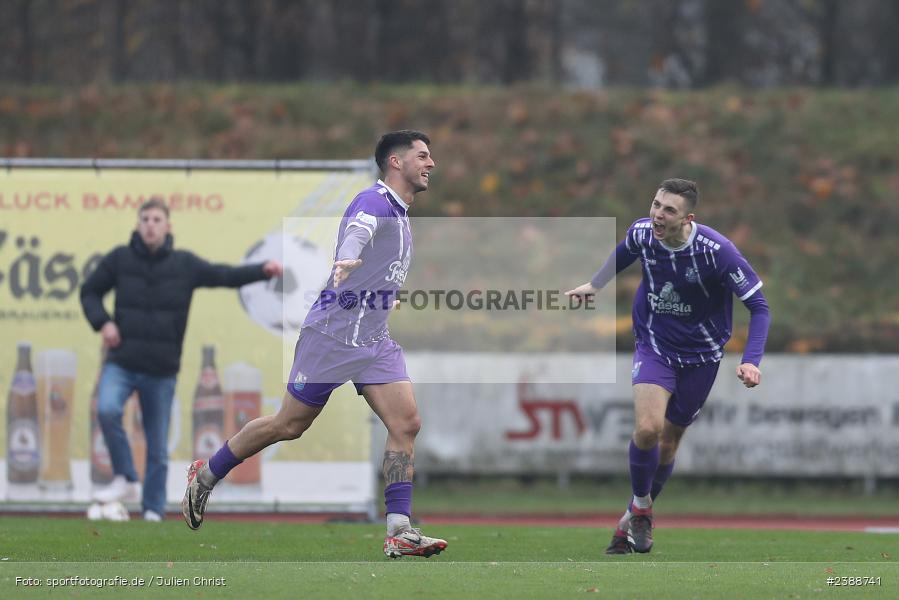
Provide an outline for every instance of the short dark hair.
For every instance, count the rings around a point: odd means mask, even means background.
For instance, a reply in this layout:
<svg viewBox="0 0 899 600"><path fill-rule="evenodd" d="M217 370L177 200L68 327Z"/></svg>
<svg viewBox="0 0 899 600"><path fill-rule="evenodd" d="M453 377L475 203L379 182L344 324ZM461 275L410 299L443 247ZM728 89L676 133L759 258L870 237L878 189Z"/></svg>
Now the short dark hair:
<svg viewBox="0 0 899 600"><path fill-rule="evenodd" d="M410 148L415 140L419 140L423 142L427 145L431 143L429 138L425 133L414 130L400 130L384 134L380 139L375 150L375 159L380 172L384 175L387 165L388 157L398 148Z"/></svg>
<svg viewBox="0 0 899 600"><path fill-rule="evenodd" d="M699 195L699 191L696 183L690 180L674 178L664 180L658 188L667 192L684 198L687 205L687 209L688 213L693 211L698 203Z"/></svg>
<svg viewBox="0 0 899 600"><path fill-rule="evenodd" d="M138 213L141 214L148 210L155 209L161 210L165 215L167 219L170 218L170 212L168 207L162 199L158 197L152 197L141 204Z"/></svg>

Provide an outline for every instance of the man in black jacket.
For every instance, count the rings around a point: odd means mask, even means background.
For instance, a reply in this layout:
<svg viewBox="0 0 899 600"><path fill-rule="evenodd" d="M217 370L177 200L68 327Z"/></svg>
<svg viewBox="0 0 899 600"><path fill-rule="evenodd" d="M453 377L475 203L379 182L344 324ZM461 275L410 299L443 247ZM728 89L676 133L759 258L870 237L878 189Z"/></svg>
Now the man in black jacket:
<svg viewBox="0 0 899 600"><path fill-rule="evenodd" d="M165 508L168 459L167 450L169 420L192 294L196 287L237 287L282 274L282 265L276 261L235 267L209 263L188 251L173 249L168 207L160 199L150 199L139 208L137 226L127 246L119 246L106 255L82 286L80 297L85 316L95 331L99 331L108 352L98 387L98 418L111 459L115 477L109 487L96 493L95 499L102 502L137 501L139 486L129 444L122 423L124 404L134 391L138 391L147 445L147 464L142 499L142 512L146 520L160 521ZM112 288L116 289L114 318L105 310L102 299Z"/></svg>

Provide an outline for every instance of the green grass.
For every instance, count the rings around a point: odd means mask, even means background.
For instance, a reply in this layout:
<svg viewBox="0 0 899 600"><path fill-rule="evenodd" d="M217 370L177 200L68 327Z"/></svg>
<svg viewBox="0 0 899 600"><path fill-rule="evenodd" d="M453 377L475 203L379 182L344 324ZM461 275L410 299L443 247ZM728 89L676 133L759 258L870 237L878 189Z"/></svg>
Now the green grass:
<svg viewBox="0 0 899 600"><path fill-rule="evenodd" d="M350 595L375 598L395 597L397 589L431 598L560 598L595 591L606 597L735 598L804 597L837 589L826 585L826 577L855 576L881 577L881 586L853 587L853 597L889 597L899 584L899 536L850 533L672 529L658 529L652 554L609 557L601 553L610 531L584 528L449 526L425 528L448 539L450 546L445 554L429 559L386 560L380 551L383 526L344 524L306 525L209 521L200 532L189 532L181 522L93 523L76 519L2 517L0 525L0 597L42 597L49 594L47 577L143 577L145 587L65 587L65 594L80 597L156 597L180 592L154 578L186 578L191 585L181 587L180 594L192 597L275 597L330 598ZM16 577L39 577L45 584L39 588L16 587ZM225 587L193 585L192 577L224 578Z"/></svg>
<svg viewBox="0 0 899 600"><path fill-rule="evenodd" d="M169 562L217 561L380 562L384 527L379 524L322 524L236 523L215 520L214 514L199 532L190 532L181 521L171 520L161 524L93 522L79 519L53 519L14 517L0 517L0 558L16 561L58 562L77 561L102 562ZM892 561L899 557L899 535L825 532L662 529L656 531L657 546L649 557L653 562L668 561ZM609 560L602 553L612 530L594 528L444 525L423 527L449 540L451 551L430 561L495 562L556 562ZM644 557L634 556L624 560L642 561Z"/></svg>
<svg viewBox="0 0 899 600"><path fill-rule="evenodd" d="M727 481L717 482L674 477L666 486L658 502L659 514L758 515L899 516L895 485L882 485L875 493L867 495L858 481L844 483L824 482ZM470 513L493 514L528 513L542 514L615 513L622 511L630 495L630 483L624 478L598 481L575 479L564 489L553 480L539 479L529 483L513 478L456 479L432 480L425 486L418 484L415 490L415 508L417 513Z"/></svg>

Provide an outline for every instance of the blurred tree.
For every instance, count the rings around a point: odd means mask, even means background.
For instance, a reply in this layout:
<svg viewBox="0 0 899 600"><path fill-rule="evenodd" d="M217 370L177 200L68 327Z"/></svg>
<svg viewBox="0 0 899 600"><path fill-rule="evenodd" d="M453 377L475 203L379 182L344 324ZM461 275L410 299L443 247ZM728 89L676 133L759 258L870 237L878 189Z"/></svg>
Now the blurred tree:
<svg viewBox="0 0 899 600"><path fill-rule="evenodd" d="M264 3L258 2L240 2L239 7L239 14L241 25L241 32L237 41L237 45L243 57L245 79L256 80L259 75L257 68L258 46L258 28L260 20L259 12Z"/></svg>
<svg viewBox="0 0 899 600"><path fill-rule="evenodd" d="M312 58L306 55L310 39L312 47L324 47L315 38L321 7L309 6L309 2L298 2L291 0L275 0L271 2L265 2L261 11L260 28L268 34L260 36L259 45L259 78L280 81L285 81L301 79L309 73ZM323 5L327 3L316 3Z"/></svg>
<svg viewBox="0 0 899 600"><path fill-rule="evenodd" d="M714 84L729 79L740 79L744 72L744 62L745 42L744 44L746 0L706 0L704 4L704 20L706 41L705 46L705 68L703 83L707 85Z"/></svg>
<svg viewBox="0 0 899 600"><path fill-rule="evenodd" d="M478 81L508 84L523 80L531 73L533 61L527 39L527 18L526 3L521 0L498 0L491 2L482 2L477 5L476 16L475 43L477 50Z"/></svg>
<svg viewBox="0 0 899 600"><path fill-rule="evenodd" d="M525 80L532 75L533 65L533 58L528 40L528 19L527 4L519 0L504 0L493 5L500 10L500 14L490 16L489 20L484 21L484 30L491 25L500 27L498 34L501 47L498 69L499 80L505 84L513 83Z"/></svg>
<svg viewBox="0 0 899 600"><path fill-rule="evenodd" d="M126 47L126 23L129 5L129 0L115 0L114 5L113 27L111 54L110 59L112 63L112 79L118 82L122 81L126 78L128 70L128 62L127 58L128 54Z"/></svg>
<svg viewBox="0 0 899 600"><path fill-rule="evenodd" d="M376 29L376 44L372 77L392 81L406 82L413 81L432 81L446 83L457 81L459 76L458 61L447 49L457 47L450 28L453 1L440 0L424 3L411 0L377 0L373 24Z"/></svg>
<svg viewBox="0 0 899 600"><path fill-rule="evenodd" d="M228 49L233 49L236 41L232 33L232 20L228 10L230 2L226 0L213 0L205 2L204 10L213 33L213 47L208 57L211 68L211 77L218 81L225 79L227 66L230 58Z"/></svg>
<svg viewBox="0 0 899 600"><path fill-rule="evenodd" d="M836 56L838 39L839 15L839 0L820 0L817 4L817 25L819 38L820 56L820 84L826 86L836 84Z"/></svg>
<svg viewBox="0 0 899 600"><path fill-rule="evenodd" d="M99 81L157 81L187 79L226 81L355 80L360 81L512 84L521 81L539 81L594 88L610 85L696 87L732 80L751 86L806 85L883 85L899 82L899 1L893 0L599 0L182 0L8 0L0 4L0 81L75 83Z"/></svg>
<svg viewBox="0 0 899 600"><path fill-rule="evenodd" d="M34 68L35 62L33 32L33 4L28 0L19 0L18 5L18 17L17 22L21 40L18 62L20 66L20 76L22 81L26 83L31 83L34 79Z"/></svg>
<svg viewBox="0 0 899 600"><path fill-rule="evenodd" d="M883 58L884 64L882 82L888 84L899 84L899 2L893 1L886 4L883 16L878 23L878 45L877 54Z"/></svg>
<svg viewBox="0 0 899 600"><path fill-rule="evenodd" d="M685 30L690 26L684 16L684 3L679 0L653 0L651 14L651 35L652 45L649 69L651 82L655 85L666 87L681 88L690 87L697 79L698 67L695 53L690 52L689 43L685 43Z"/></svg>

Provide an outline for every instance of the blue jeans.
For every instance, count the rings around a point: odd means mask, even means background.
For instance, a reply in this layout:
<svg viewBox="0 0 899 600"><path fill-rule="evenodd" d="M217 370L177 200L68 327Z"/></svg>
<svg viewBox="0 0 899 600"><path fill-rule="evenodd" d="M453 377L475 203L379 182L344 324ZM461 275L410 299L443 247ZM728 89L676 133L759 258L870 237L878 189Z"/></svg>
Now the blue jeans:
<svg viewBox="0 0 899 600"><path fill-rule="evenodd" d="M168 460L167 447L170 417L176 382L175 376L157 376L131 371L112 363L106 363L103 368L98 388L98 418L111 459L114 474L124 476L130 483L139 480L133 462L131 449L122 423L125 403L133 392L138 391L142 420L147 446L147 462L142 497L142 510L151 510L161 515L165 512Z"/></svg>

